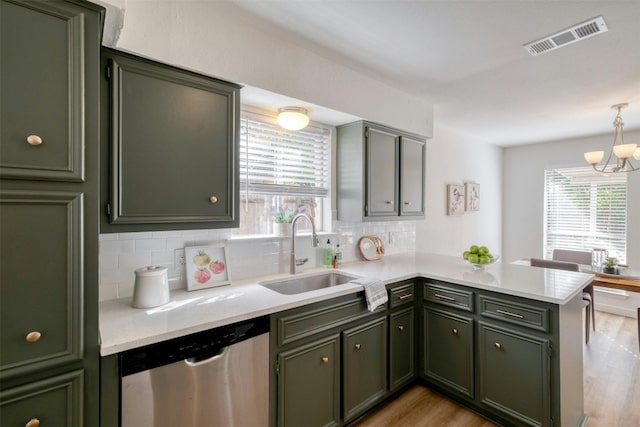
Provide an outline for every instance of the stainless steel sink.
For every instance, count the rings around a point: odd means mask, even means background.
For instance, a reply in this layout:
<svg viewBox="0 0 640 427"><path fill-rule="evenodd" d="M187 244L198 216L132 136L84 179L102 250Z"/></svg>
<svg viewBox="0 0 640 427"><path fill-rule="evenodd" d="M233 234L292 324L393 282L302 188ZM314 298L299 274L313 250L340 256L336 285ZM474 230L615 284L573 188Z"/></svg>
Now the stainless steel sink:
<svg viewBox="0 0 640 427"><path fill-rule="evenodd" d="M295 277L258 283L260 285L281 294L290 295L298 294L344 284L358 277L338 272L323 272L315 274Z"/></svg>

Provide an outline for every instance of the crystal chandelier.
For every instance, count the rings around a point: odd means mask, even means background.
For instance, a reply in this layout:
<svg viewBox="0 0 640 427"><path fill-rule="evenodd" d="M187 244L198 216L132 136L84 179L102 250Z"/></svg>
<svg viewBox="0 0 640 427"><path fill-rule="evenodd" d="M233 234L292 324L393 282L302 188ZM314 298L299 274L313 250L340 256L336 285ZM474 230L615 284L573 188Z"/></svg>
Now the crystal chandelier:
<svg viewBox="0 0 640 427"><path fill-rule="evenodd" d="M627 107L628 103L620 103L612 106L611 109L617 109L617 114L613 122L615 130L614 141L605 164L601 167L597 167L604 157L604 151L594 151L584 153L584 157L587 163L591 164L594 170L603 173L630 172L640 170L640 167L636 166L632 163L631 156L640 162L640 148L635 144L625 144L623 137L623 123L621 115L621 109ZM612 160L612 154L617 158Z"/></svg>

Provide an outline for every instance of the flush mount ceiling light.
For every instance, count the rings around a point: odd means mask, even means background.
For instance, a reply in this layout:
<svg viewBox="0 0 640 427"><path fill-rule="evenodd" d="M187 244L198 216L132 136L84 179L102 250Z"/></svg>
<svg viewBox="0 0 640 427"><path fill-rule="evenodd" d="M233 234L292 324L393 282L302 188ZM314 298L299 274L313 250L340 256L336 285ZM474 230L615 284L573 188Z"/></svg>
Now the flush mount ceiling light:
<svg viewBox="0 0 640 427"><path fill-rule="evenodd" d="M279 112L277 120L280 125L285 129L292 130L299 130L304 128L309 124L308 110L300 107L284 107L279 109Z"/></svg>
<svg viewBox="0 0 640 427"><path fill-rule="evenodd" d="M631 156L640 161L640 148L635 144L625 144L623 137L623 124L621 114L621 109L627 107L628 103L614 104L611 108L618 111L613 123L615 130L614 141L609 153L606 163L600 168L597 167L604 157L604 151L594 151L584 153L584 157L587 163L591 164L594 170L603 173L630 172L640 170L640 167L633 166ZM612 154L618 158L616 162L614 158L615 163L609 164L612 159Z"/></svg>

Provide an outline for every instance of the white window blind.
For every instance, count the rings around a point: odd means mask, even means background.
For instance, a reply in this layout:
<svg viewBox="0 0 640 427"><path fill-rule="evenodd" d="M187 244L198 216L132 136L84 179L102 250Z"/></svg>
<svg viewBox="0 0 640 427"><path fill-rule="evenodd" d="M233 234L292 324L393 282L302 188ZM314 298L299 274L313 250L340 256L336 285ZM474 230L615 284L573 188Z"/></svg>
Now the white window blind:
<svg viewBox="0 0 640 427"><path fill-rule="evenodd" d="M545 256L550 259L554 248L590 251L594 248L604 248L621 263L626 263L627 185L627 174L621 173L605 175L594 171L591 167L553 169L545 170Z"/></svg>
<svg viewBox="0 0 640 427"><path fill-rule="evenodd" d="M288 131L264 117L244 112L241 121L240 164L241 191L257 194L285 195L319 197L326 197L328 193L330 166L330 133L328 129L311 126L299 131Z"/></svg>

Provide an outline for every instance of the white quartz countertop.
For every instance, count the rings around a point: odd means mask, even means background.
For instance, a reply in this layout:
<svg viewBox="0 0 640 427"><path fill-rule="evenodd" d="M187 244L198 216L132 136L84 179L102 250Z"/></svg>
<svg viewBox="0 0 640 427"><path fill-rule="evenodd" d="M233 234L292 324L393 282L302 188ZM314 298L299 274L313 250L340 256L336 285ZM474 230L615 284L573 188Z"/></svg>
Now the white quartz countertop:
<svg viewBox="0 0 640 427"><path fill-rule="evenodd" d="M261 286L258 282L292 277L286 273L233 282L227 286L194 291L179 290L171 292L171 301L166 304L152 309L136 309L131 306L131 298L124 298L100 303L99 316L101 343L101 355L105 356L165 340L340 296L362 291L363 287L353 284L346 284L294 295L284 295ZM379 279L388 284L411 278L423 277L560 305L565 304L594 279L592 274L546 269L499 262L486 267L483 271L474 271L471 266L459 257L419 253L390 255L376 261L361 261L344 264L339 270L352 275ZM303 270L300 274L322 271L322 269Z"/></svg>

